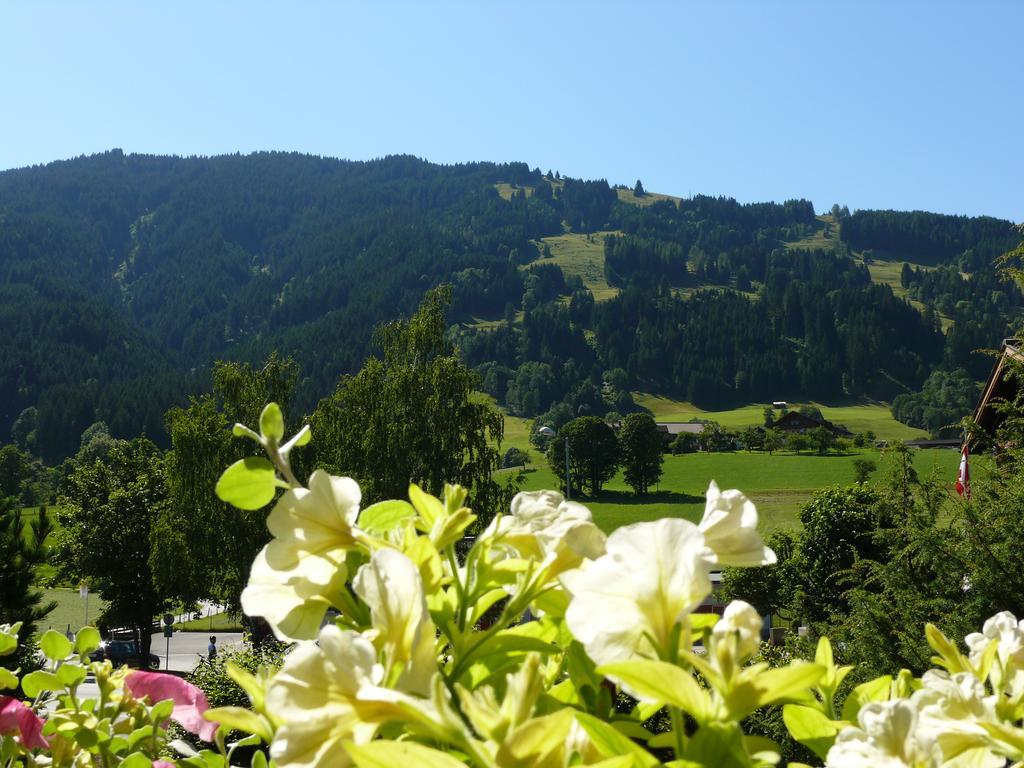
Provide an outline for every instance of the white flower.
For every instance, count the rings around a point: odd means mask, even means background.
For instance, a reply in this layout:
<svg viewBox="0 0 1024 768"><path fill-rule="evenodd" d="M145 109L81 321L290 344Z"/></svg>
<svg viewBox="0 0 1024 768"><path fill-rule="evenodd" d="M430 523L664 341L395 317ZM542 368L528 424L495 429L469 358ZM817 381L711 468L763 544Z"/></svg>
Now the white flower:
<svg viewBox="0 0 1024 768"><path fill-rule="evenodd" d="M839 733L826 758L826 768L922 768L941 765L942 755L934 740L926 730L919 727L918 711L909 700L894 701L870 703L861 708L858 718L860 727L847 727Z"/></svg>
<svg viewBox="0 0 1024 768"><path fill-rule="evenodd" d="M757 528L758 517L755 505L740 491L733 489L721 492L715 482L711 481L706 496L705 512L699 527L719 564L742 567L754 567L775 564L776 558L775 553L764 545Z"/></svg>
<svg viewBox="0 0 1024 768"><path fill-rule="evenodd" d="M437 669L435 649L436 633L427 608L421 575L415 564L402 553L391 549L381 549L372 554L370 562L361 567L353 581L354 590L370 608L375 643L383 652L390 668L395 667L401 671L395 683L400 689L426 695L430 693L430 682Z"/></svg>
<svg viewBox="0 0 1024 768"><path fill-rule="evenodd" d="M608 537L606 554L562 576L563 585L573 594L565 619L573 634L584 646L589 656L599 665L636 656L657 657L652 641L665 650L675 624L683 620L711 591L704 537L693 523L683 519L667 518L652 522L638 523L620 528Z"/></svg>
<svg viewBox="0 0 1024 768"><path fill-rule="evenodd" d="M965 641L970 650L970 657L973 663L977 663L992 640L998 640L998 656L1004 665L1011 664L1017 667L1024 667L1024 626L1020 626L1014 614L1007 611L1003 611L991 617L984 623L982 633L972 633L966 636Z"/></svg>
<svg viewBox="0 0 1024 768"><path fill-rule="evenodd" d="M720 619L713 627L712 633L717 647L733 638L736 644L735 649L737 656L741 659L748 658L756 653L760 644L761 633L764 623L763 619L754 607L743 601L733 601L725 609Z"/></svg>
<svg viewBox="0 0 1024 768"><path fill-rule="evenodd" d="M278 729L271 747L271 756L279 767L319 768L323 766L346 766L350 762L341 744L348 740L363 744L371 739L381 723L402 717L398 704L402 695L378 686L384 671L377 662L377 652L370 641L353 632L345 632L330 624L320 632L319 644L305 641L286 657L282 668L272 679L267 691L266 706L284 724Z"/></svg>
<svg viewBox="0 0 1024 768"><path fill-rule="evenodd" d="M951 676L943 670L929 670L921 677L922 687L910 697L919 712L919 729L928 734L938 743L946 760L951 760L970 750L978 750L970 764L979 768L1002 766L1006 761L986 751L990 740L982 723L997 723L996 697L987 695L984 685L971 673L958 673Z"/></svg>
<svg viewBox="0 0 1024 768"><path fill-rule="evenodd" d="M358 485L350 478L332 476L318 469L311 475L308 488L292 489L283 494L268 517L267 525L274 538L259 554L253 564L248 585L242 595L242 606L247 614L266 617L279 640L313 639L336 590L346 577L345 555L356 543L357 530L354 526L358 514L361 495Z"/></svg>
<svg viewBox="0 0 1024 768"><path fill-rule="evenodd" d="M997 645L996 660L990 671L990 680L997 689L1005 692L1014 697L1024 694L1024 624L1020 624L1014 615L1006 610L991 617L984 623L982 633L972 633L966 636L965 641L970 650L969 656L973 664L978 665L986 650L994 641Z"/></svg>
<svg viewBox="0 0 1024 768"><path fill-rule="evenodd" d="M583 559L595 559L605 552L605 535L593 522L590 510L582 504L565 500L561 494L553 491L537 491L517 493L511 504L511 514L498 519L485 535L492 535L498 542L513 547L524 558L560 560L560 569L565 570L578 566Z"/></svg>
<svg viewBox="0 0 1024 768"><path fill-rule="evenodd" d="M301 561L288 572L271 567L267 561L267 547L256 555L251 568L248 583L241 596L242 608L246 614L264 617L272 628L277 638L283 641L306 639L316 637L327 610L332 604L327 595L335 593L343 587L347 573L343 563L332 571L333 576L327 584L319 583L320 573L315 580L304 572L303 566L319 567L316 558L310 557Z"/></svg>

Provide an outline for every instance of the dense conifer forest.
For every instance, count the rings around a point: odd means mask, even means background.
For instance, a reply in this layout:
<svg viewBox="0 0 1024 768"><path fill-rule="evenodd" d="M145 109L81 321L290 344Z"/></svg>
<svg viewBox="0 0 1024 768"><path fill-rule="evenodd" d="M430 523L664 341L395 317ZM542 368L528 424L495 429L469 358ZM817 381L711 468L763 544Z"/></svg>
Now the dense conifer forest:
<svg viewBox="0 0 1024 768"><path fill-rule="evenodd" d="M706 407L775 399L924 396L926 379L938 370L972 387L990 365L973 350L998 346L1022 305L1018 289L998 276L993 261L1020 238L1008 221L892 211L834 211L824 218L805 200L751 204L703 196L678 200L616 188L601 180L576 180L516 163L439 166L405 155L358 163L281 152L190 159L115 152L0 173L0 443L15 442L50 463L76 452L83 429L104 420L115 437L147 436L166 445L164 411L210 388L210 366L217 359L265 360L273 351L295 358L301 372L294 402L308 413L343 374L356 372L372 350L372 328L413 310L428 289L447 282L453 290L449 335L481 377L481 387L516 414L627 412L632 388L669 394ZM596 297L578 273L552 257L547 240L567 234L603 246L603 276L613 295ZM895 286L873 281L868 267L880 260L906 263Z"/></svg>

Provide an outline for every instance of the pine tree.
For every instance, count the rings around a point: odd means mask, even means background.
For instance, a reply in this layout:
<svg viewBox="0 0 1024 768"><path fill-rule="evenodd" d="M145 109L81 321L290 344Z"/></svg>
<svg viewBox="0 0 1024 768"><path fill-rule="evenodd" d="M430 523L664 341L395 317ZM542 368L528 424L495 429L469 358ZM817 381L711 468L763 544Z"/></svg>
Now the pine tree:
<svg viewBox="0 0 1024 768"><path fill-rule="evenodd" d="M21 510L15 497L0 498L0 587L0 623L22 622L20 638L24 640L33 636L37 624L57 605L53 602L43 603L43 593L34 587L36 569L47 560L46 537L52 532L52 525L45 508L41 508L38 517L31 523L30 530L26 533Z"/></svg>

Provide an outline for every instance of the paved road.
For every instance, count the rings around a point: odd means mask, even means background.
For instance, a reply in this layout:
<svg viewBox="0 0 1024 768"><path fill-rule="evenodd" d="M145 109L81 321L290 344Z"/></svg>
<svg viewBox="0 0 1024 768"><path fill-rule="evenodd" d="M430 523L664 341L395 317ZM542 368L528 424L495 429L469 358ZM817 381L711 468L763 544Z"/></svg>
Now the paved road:
<svg viewBox="0 0 1024 768"><path fill-rule="evenodd" d="M201 657L205 658L209 641L209 633L189 632L177 632L169 641L169 658L166 654L168 644L167 639L161 634L153 634L151 652L161 658L161 670L189 671L193 669ZM221 633L216 635L218 649L222 651L229 647L237 647L242 645L242 633ZM91 675L80 686L78 690L79 697L83 699L98 697L99 692Z"/></svg>
<svg viewBox="0 0 1024 768"><path fill-rule="evenodd" d="M177 632L169 640L169 657L168 653L168 639L158 632L152 636L151 652L161 658L161 669L168 669L180 671L188 671L194 668L199 660L206 657L210 633L196 632ZM242 645L242 633L216 633L218 650L223 650L229 647L237 647Z"/></svg>

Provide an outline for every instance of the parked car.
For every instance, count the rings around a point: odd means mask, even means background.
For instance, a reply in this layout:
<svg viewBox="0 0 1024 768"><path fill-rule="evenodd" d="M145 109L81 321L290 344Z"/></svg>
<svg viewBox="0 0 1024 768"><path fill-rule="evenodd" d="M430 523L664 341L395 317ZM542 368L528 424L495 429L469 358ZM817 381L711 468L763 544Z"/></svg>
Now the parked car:
<svg viewBox="0 0 1024 768"><path fill-rule="evenodd" d="M150 653L148 657L148 664L144 666L137 641L131 640L109 640L101 643L100 647L90 655L90 660L95 661L109 660L116 667L125 665L135 668L159 669L161 663L159 657L154 654Z"/></svg>

